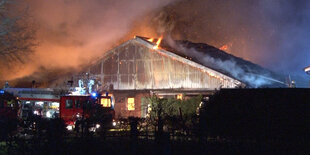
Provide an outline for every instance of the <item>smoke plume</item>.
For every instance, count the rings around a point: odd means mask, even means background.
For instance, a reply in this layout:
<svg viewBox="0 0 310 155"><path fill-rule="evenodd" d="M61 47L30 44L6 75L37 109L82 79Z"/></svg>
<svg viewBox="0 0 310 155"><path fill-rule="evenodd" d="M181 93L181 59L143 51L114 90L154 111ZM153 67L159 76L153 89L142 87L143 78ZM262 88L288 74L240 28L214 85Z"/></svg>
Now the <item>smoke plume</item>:
<svg viewBox="0 0 310 155"><path fill-rule="evenodd" d="M118 1L106 0L55 0L51 1L33 0L28 0L30 13L38 25L38 39L40 43L30 61L23 65L18 65L13 74L7 74L6 79L12 79L25 76L37 71L40 67L49 68L79 68L82 64L86 64L95 57L121 42L131 38L135 35L150 37L157 37L161 35L170 36L175 40L188 40L194 42L201 42L218 47L224 46L227 52L258 64L277 72L284 74L292 74L305 75L302 69L310 64L310 46L308 37L310 33L310 2L306 0L262 0L258 1L240 0L229 1L225 0L136 0L130 1L122 0ZM224 63L223 65L233 65Z"/></svg>
<svg viewBox="0 0 310 155"><path fill-rule="evenodd" d="M133 23L148 13L161 8L174 0L151 0L147 1L141 0L131 0L133 1L121 0L116 1L110 0L54 0L50 1L34 0L25 0L28 7L28 13L35 23L37 28L37 37L38 45L35 49L35 51L23 64L19 63L15 66L11 66L6 72L5 76L0 78L0 80L9 80L23 77L40 72L40 68L51 69L78 68L83 65L88 64L95 58L100 56L106 51L121 42L122 40L131 38L134 36L126 36L133 28Z"/></svg>
<svg viewBox="0 0 310 155"><path fill-rule="evenodd" d="M145 23L152 23L157 26L157 29L171 36L175 40L188 40L194 42L201 42L218 47L224 47L225 51L237 56L261 65L272 70L286 75L291 74L305 75L302 69L310 64L310 51L309 53L310 46L308 37L310 34L310 2L306 0L288 0L284 1L280 0L262 0L258 1L238 0L229 1L225 0L184 0L171 4L153 15L155 17L150 19L143 24L139 24L142 26L146 25Z"/></svg>

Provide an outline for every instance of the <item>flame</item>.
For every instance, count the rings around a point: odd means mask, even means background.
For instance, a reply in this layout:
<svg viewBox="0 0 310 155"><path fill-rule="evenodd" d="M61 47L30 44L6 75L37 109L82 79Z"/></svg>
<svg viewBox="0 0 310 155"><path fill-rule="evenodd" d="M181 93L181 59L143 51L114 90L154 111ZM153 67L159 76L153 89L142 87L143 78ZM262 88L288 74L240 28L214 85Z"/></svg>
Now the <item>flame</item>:
<svg viewBox="0 0 310 155"><path fill-rule="evenodd" d="M224 45L218 49L226 51L228 49L228 45Z"/></svg>
<svg viewBox="0 0 310 155"><path fill-rule="evenodd" d="M219 79L221 81L225 80L224 79L212 72L208 71L206 72L209 76Z"/></svg>
<svg viewBox="0 0 310 155"><path fill-rule="evenodd" d="M229 42L231 43L228 43L220 47L219 49L227 52L230 50L233 44L234 43Z"/></svg>
<svg viewBox="0 0 310 155"><path fill-rule="evenodd" d="M154 41L154 38L149 38L151 39L147 39L147 41L152 42Z"/></svg>
<svg viewBox="0 0 310 155"><path fill-rule="evenodd" d="M154 49L158 49L159 46L162 40L163 36L162 36L157 40L156 45L152 48Z"/></svg>

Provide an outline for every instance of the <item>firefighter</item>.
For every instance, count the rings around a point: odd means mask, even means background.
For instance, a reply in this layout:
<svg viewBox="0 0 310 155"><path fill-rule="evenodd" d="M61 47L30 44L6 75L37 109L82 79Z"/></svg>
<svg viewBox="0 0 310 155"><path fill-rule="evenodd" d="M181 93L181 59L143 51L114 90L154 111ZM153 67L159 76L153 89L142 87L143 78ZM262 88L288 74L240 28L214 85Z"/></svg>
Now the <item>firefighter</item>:
<svg viewBox="0 0 310 155"><path fill-rule="evenodd" d="M75 123L75 129L74 129L77 135L78 134L79 134L80 127L81 123L80 119L77 119Z"/></svg>

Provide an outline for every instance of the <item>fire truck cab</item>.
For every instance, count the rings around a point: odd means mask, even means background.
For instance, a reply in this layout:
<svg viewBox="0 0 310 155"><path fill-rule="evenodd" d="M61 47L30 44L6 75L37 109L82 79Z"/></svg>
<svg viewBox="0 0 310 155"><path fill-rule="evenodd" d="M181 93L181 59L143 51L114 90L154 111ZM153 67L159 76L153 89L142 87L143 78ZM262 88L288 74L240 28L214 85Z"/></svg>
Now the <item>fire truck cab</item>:
<svg viewBox="0 0 310 155"><path fill-rule="evenodd" d="M0 118L9 119L17 119L18 107L18 101L13 95L8 93L3 90L0 90Z"/></svg>
<svg viewBox="0 0 310 155"><path fill-rule="evenodd" d="M60 101L60 110L59 108L60 114L60 118L62 118L65 122L67 126L71 126L69 130L73 128L77 120L83 120L88 118L95 112L98 107L98 105L102 107L105 111L105 115L107 115L112 118L114 118L114 110L112 105L112 101L110 96L98 96L98 97L94 95L69 95L65 96L61 96Z"/></svg>

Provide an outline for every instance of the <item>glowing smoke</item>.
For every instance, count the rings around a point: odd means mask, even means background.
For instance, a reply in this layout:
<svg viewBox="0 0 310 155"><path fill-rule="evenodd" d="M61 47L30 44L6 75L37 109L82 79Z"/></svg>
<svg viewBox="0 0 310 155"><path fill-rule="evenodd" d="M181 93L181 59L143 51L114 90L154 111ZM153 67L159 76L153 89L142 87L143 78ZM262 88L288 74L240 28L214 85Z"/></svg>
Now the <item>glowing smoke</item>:
<svg viewBox="0 0 310 155"><path fill-rule="evenodd" d="M189 40L193 42L202 42L219 47L231 43L228 52L281 73L288 74L293 72L303 74L302 68L310 64L310 46L308 37L310 33L310 2L306 0L285 0L262 0L258 1L240 0L236 1L218 0L151 0L147 1L141 0L128 1L124 0L117 1L107 0L55 0L51 1L33 0L26 0L29 4L30 13L38 23L39 31L38 36L40 44L31 60L24 65L16 65L17 69L6 75L5 80L25 76L39 70L41 66L45 68L78 68L111 47L136 35L151 37L159 37L162 33L172 36L174 40Z"/></svg>
<svg viewBox="0 0 310 155"><path fill-rule="evenodd" d="M24 60L25 64L18 64L8 69L4 77L0 77L0 80L8 80L26 76L36 72L40 72L40 68L54 69L74 68L78 68L83 65L88 64L90 61L99 56L112 47L116 45L121 41L130 37L124 38L133 28L133 23L143 16L172 2L174 0L151 0L147 1L141 0L130 0L132 1L122 0L115 1L109 0L49 0L25 0L28 4L28 15L33 18L38 28L37 33L37 37L39 44L36 48L34 53L29 60Z"/></svg>

